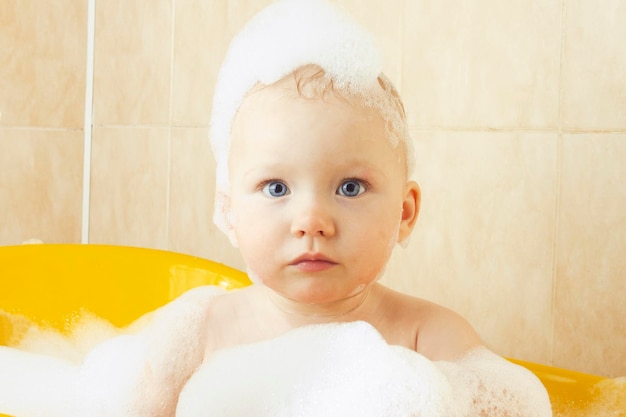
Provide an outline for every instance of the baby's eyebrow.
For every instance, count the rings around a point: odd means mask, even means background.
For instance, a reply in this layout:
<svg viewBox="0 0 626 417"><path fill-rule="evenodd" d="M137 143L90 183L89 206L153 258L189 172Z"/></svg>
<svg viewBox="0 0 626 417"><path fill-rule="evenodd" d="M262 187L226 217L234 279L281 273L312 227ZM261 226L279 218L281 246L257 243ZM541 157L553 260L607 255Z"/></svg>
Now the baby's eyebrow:
<svg viewBox="0 0 626 417"><path fill-rule="evenodd" d="M337 158L333 169L338 170L344 177L359 177L367 180L378 178L387 179L387 174L385 170L368 160L362 158L355 157L346 159L342 158ZM273 161L265 163L259 163L243 172L240 177L245 181L256 180L260 178L267 179L280 179L294 173L294 167L290 166L289 161ZM311 171L311 175L316 174Z"/></svg>
<svg viewBox="0 0 626 417"><path fill-rule="evenodd" d="M258 164L242 173L242 177L244 180L250 177L255 177L253 178L262 177L268 177L281 176L277 174L281 174L284 173L286 168L283 163L270 163L266 164Z"/></svg>
<svg viewBox="0 0 626 417"><path fill-rule="evenodd" d="M385 171L381 169L377 166L366 159L354 158L350 159L344 159L340 160L339 165L347 170L358 171L365 171L365 173L369 173L372 175L385 175L386 177Z"/></svg>

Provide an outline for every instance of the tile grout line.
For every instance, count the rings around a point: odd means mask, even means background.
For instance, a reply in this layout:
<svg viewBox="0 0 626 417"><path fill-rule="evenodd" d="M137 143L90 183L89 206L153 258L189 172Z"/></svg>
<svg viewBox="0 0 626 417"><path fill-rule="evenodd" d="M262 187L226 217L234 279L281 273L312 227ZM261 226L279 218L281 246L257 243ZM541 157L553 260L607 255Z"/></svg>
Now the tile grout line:
<svg viewBox="0 0 626 417"><path fill-rule="evenodd" d="M550 312L550 326L548 350L548 363L554 366L555 337L556 315L556 306L558 286L558 256L560 224L560 217L562 176L563 140L564 128L563 130L564 116L563 102L564 100L563 76L564 70L566 35L567 13L567 0L561 0L561 32L559 62L558 101L558 132L556 146L556 157L555 166L556 174L555 183L553 236L552 249L552 288Z"/></svg>
<svg viewBox="0 0 626 417"><path fill-rule="evenodd" d="M613 135L622 135L626 133L626 129L565 129L558 126L554 128L516 127L500 127L496 128L490 127L472 127L432 126L428 127L411 125L409 127L410 131L415 131L427 133L433 132L456 133L551 133L559 135L565 134L572 135L588 135L592 134Z"/></svg>
<svg viewBox="0 0 626 417"><path fill-rule="evenodd" d="M84 134L83 143L83 179L81 221L81 244L89 244L90 201L92 138L93 116L93 91L94 69L95 25L95 4L96 0L88 0L87 22L86 68L85 91L84 114L83 130Z"/></svg>
<svg viewBox="0 0 626 417"><path fill-rule="evenodd" d="M167 154L167 170L166 168L167 181L165 201L165 217L166 221L165 232L165 248L170 248L170 228L171 200L170 202L172 180L171 176L172 172L172 141L173 119L174 78L175 64L174 66L175 50L176 9L176 0L172 0L171 6L170 39L170 68L169 93L168 116Z"/></svg>
<svg viewBox="0 0 626 417"><path fill-rule="evenodd" d="M399 30L397 36L399 37L398 41L400 45L399 68L398 78L396 86L398 91L405 92L404 79L404 66L405 62L404 55L405 41L406 33L405 35L406 28L405 21L407 10L406 0L401 0L401 15L398 22Z"/></svg>

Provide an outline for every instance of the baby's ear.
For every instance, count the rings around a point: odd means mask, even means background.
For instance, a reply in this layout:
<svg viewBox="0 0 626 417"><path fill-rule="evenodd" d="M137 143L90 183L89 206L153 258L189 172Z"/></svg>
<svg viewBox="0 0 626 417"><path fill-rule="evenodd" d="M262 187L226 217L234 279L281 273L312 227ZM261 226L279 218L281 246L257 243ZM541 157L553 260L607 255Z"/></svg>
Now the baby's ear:
<svg viewBox="0 0 626 417"><path fill-rule="evenodd" d="M233 246L237 249L238 244L234 229L234 225L233 216L231 208L231 199L229 194L221 191L216 191L215 196L214 214L213 219L216 226L226 235Z"/></svg>
<svg viewBox="0 0 626 417"><path fill-rule="evenodd" d="M421 191L419 185L414 181L409 181L405 187L403 203L402 204L402 214L399 232L398 235L398 243L402 246L411 233L415 225L419 213L421 198Z"/></svg>

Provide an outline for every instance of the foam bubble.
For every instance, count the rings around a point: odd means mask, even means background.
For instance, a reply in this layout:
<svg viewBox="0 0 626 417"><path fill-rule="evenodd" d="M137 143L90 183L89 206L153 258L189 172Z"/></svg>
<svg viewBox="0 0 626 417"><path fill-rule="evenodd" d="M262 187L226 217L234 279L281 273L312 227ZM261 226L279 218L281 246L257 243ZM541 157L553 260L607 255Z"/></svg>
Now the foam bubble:
<svg viewBox="0 0 626 417"><path fill-rule="evenodd" d="M225 292L219 287L205 287L190 291L152 314L124 334L100 342L77 364L59 354L52 356L0 346L0 412L23 417L107 417L173 415L178 401L177 416L184 417L214 415L271 417L348 416L371 417L442 416L550 416L550 406L545 389L532 373L499 357L486 349L477 349L455 362L433 362L408 349L389 345L373 327L364 322L309 326L297 329L278 338L218 352L191 376L203 357L205 341L202 332L211 298ZM591 415L618 416L626 386L623 381L611 380L596 387L602 402L594 403Z"/></svg>
<svg viewBox="0 0 626 417"><path fill-rule="evenodd" d="M75 365L67 361L53 357L25 352L0 345L0 413L23 417L71 417L76 416L73 406L74 392L74 386L77 376L77 370Z"/></svg>
<svg viewBox="0 0 626 417"><path fill-rule="evenodd" d="M620 378L608 379L596 383L593 388L593 392L595 395L595 399L586 410L589 416L616 417L626 417L626 377Z"/></svg>
<svg viewBox="0 0 626 417"><path fill-rule="evenodd" d="M87 311L82 311L72 320L71 331L66 335L53 328L40 325L20 315L1 312L3 318L11 323L11 328L10 338L6 341L7 345L26 352L50 356L78 364L82 361L87 353L100 343L122 333L121 329L117 328L107 321Z"/></svg>
<svg viewBox="0 0 626 417"><path fill-rule="evenodd" d="M626 377L612 379L608 378L604 379L589 387L588 395L583 396L583 398L574 400L561 398L558 394L553 399L553 407L554 417L626 417Z"/></svg>
<svg viewBox="0 0 626 417"><path fill-rule="evenodd" d="M21 417L136 417L162 415L173 415L179 392L203 358L205 342L203 329L211 299L226 292L221 287L206 287L194 288L125 329L116 329L92 315L87 315L80 320L75 332L66 337L57 332L31 324L19 342L30 351L0 346L0 412ZM19 327L25 327L25 319L19 318Z"/></svg>
<svg viewBox="0 0 626 417"><path fill-rule="evenodd" d="M531 373L498 357L484 348L457 362L431 362L421 355L401 347L388 345L374 328L363 322L309 326L298 329L276 339L218 352L211 360L201 366L185 387L179 398L177 417L197 417L209 415L248 416L328 416L403 417L417 415L421 417L436 416L550 416L551 412L545 389Z"/></svg>
<svg viewBox="0 0 626 417"><path fill-rule="evenodd" d="M480 415L492 416L529 417L551 416L551 406L547 392L536 376L526 368L513 364L485 348L478 348L473 350L457 362L437 362L437 366L445 373L454 391L463 393L471 398L463 415L473 416Z"/></svg>

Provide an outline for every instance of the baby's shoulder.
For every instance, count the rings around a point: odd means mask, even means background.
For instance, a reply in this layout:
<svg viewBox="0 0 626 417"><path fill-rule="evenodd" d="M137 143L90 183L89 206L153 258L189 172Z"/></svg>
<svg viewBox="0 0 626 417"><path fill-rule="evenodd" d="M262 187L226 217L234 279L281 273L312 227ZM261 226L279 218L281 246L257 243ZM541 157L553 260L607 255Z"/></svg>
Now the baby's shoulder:
<svg viewBox="0 0 626 417"><path fill-rule="evenodd" d="M254 308L255 304L249 294L251 287L233 291L229 291L213 299L207 309L205 328L207 339L205 355L209 356L216 351L246 343L251 343L262 337L258 334L267 324Z"/></svg>
<svg viewBox="0 0 626 417"><path fill-rule="evenodd" d="M125 332L132 334L144 331L148 331L155 327L158 328L165 323L171 323L174 327L181 326L188 326L189 322L198 322L207 315L207 310L209 310L213 300L226 292L224 289L216 286L200 286L188 290L177 296L167 303L156 309L147 313L140 317L128 326Z"/></svg>
<svg viewBox="0 0 626 417"><path fill-rule="evenodd" d="M455 360L470 350L482 345L480 338L469 322L457 312L443 306L424 299L414 297L391 290L386 288L386 304L394 307L393 319L397 322L404 322L404 327L408 326L415 329L415 343L414 350L432 360Z"/></svg>

